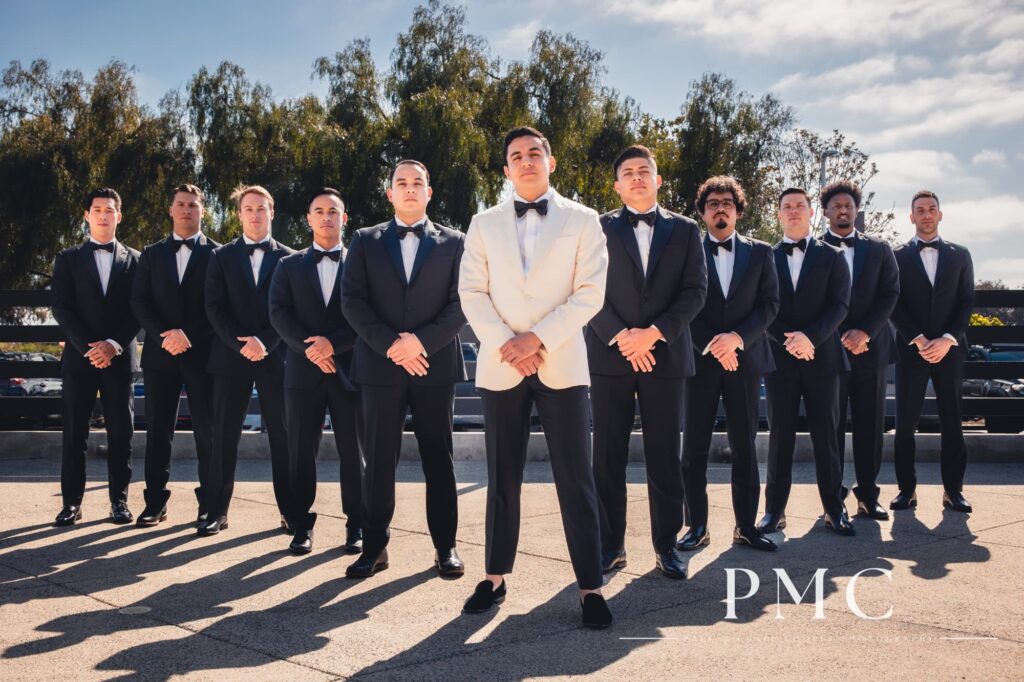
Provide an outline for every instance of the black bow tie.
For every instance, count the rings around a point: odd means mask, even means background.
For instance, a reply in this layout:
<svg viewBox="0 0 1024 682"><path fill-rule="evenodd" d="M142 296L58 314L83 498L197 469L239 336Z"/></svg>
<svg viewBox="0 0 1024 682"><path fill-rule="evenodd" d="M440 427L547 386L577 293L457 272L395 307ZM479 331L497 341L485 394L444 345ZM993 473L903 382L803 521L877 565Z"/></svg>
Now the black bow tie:
<svg viewBox="0 0 1024 682"><path fill-rule="evenodd" d="M626 212L628 221L633 228L637 227L640 221L646 222L650 226L654 225L656 218L656 211L652 211L642 214L635 213L627 210Z"/></svg>
<svg viewBox="0 0 1024 682"><path fill-rule="evenodd" d="M535 210L540 216L547 216L548 199L544 199L534 202L528 202L514 201L515 211L518 218L522 218L531 209Z"/></svg>
<svg viewBox="0 0 1024 682"><path fill-rule="evenodd" d="M926 242L918 240L917 243L917 248L918 252L919 252L926 248L932 248L938 250L940 244L940 240L935 240L930 242Z"/></svg>
<svg viewBox="0 0 1024 682"><path fill-rule="evenodd" d="M407 226L397 225L397 235L400 240L404 239L409 233L415 234L417 237L422 238L424 230L425 221L412 226Z"/></svg>
<svg viewBox="0 0 1024 682"><path fill-rule="evenodd" d="M88 242L88 248L93 251L103 250L113 254L114 248L114 242L109 242L105 244L99 244L95 242Z"/></svg>
<svg viewBox="0 0 1024 682"><path fill-rule="evenodd" d="M713 241L709 239L708 242L711 248L713 255L717 255L719 249L723 249L731 252L732 248L733 240L729 239L725 241L719 242Z"/></svg>
<svg viewBox="0 0 1024 682"><path fill-rule="evenodd" d="M190 251L194 249L195 245L195 240L190 238L191 239L174 240L175 244L175 248L176 252L180 250L182 246L187 247Z"/></svg>
<svg viewBox="0 0 1024 682"><path fill-rule="evenodd" d="M270 245L269 241L264 241L259 243L251 244L245 244L245 248L249 256L252 256L257 249L266 252L270 250Z"/></svg>
<svg viewBox="0 0 1024 682"><path fill-rule="evenodd" d="M832 246L839 247L843 245L850 248L855 248L856 237L852 235L844 238L830 233L826 233L823 238L824 241Z"/></svg>
<svg viewBox="0 0 1024 682"><path fill-rule="evenodd" d="M808 239L804 238L799 241L790 243L788 242L783 242L782 247L787 256L792 255L794 249L798 249L803 252L806 252L807 240Z"/></svg>
<svg viewBox="0 0 1024 682"><path fill-rule="evenodd" d="M314 260L318 265L325 257L337 262L340 260L341 250L325 251L314 249Z"/></svg>

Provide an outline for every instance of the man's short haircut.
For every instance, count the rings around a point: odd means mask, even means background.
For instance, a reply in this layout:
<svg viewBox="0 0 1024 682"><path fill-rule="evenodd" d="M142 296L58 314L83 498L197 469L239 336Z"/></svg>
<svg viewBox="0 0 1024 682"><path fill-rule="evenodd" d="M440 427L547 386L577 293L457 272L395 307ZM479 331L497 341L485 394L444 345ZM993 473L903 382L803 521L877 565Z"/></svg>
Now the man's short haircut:
<svg viewBox="0 0 1024 682"><path fill-rule="evenodd" d="M531 136L536 137L541 141L542 146L549 157L552 153L550 144L546 137L535 128L528 126L520 126L512 129L507 132L504 137L504 155L507 160L508 148L513 141L521 137Z"/></svg>
<svg viewBox="0 0 1024 682"><path fill-rule="evenodd" d="M88 193L85 198L84 204L84 208L87 212L91 210L93 200L97 198L114 200L116 209L120 212L122 204L121 198L117 192L111 188L104 187L95 189Z"/></svg>
<svg viewBox="0 0 1024 682"><path fill-rule="evenodd" d="M345 204L344 200L340 192L336 189L324 186L317 189L314 192L310 194L307 204L307 212L311 209L312 203L319 197L325 195L330 195L336 197L342 204L342 206L344 211Z"/></svg>
<svg viewBox="0 0 1024 682"><path fill-rule="evenodd" d="M202 190L197 185L186 183L173 187L171 191L170 196L172 204L177 193L187 193L192 194L198 197L199 203L205 206L205 196Z"/></svg>
<svg viewBox="0 0 1024 682"><path fill-rule="evenodd" d="M781 192L778 198L778 204L781 204L782 200L788 195L795 194L800 194L804 196L807 202L809 208L811 205L809 194L804 189L796 187L788 187Z"/></svg>
<svg viewBox="0 0 1024 682"><path fill-rule="evenodd" d="M240 185L235 188L229 198L235 202L237 208L241 210L241 201L247 194L256 194L265 197L268 201L272 210L274 207L274 199L270 192L265 188L259 185Z"/></svg>
<svg viewBox="0 0 1024 682"><path fill-rule="evenodd" d="M426 182L429 187L430 181L430 176L429 171L423 163L417 160L409 159L403 159L396 164L392 173L391 180L393 184L395 172L397 172L398 168L404 165L410 165L421 169L424 173L426 177Z"/></svg>
<svg viewBox="0 0 1024 682"><path fill-rule="evenodd" d="M860 209L862 198L862 193L859 187L855 182L848 180L839 180L826 185L822 192L820 198L820 202L822 209L827 208L830 200L836 196L843 194L849 195L854 201L856 208Z"/></svg>
<svg viewBox="0 0 1024 682"><path fill-rule="evenodd" d="M744 191L741 185L733 176L713 176L705 181L699 188L696 196L695 203L698 213L703 214L708 196L712 193L731 193L738 214L742 214L745 209L746 199Z"/></svg>
<svg viewBox="0 0 1024 682"><path fill-rule="evenodd" d="M939 199L937 195L933 192L926 189L924 189L917 192L913 197L911 203L911 209L913 210L915 202L919 199L924 198L931 198L935 200L937 207L941 207Z"/></svg>
<svg viewBox="0 0 1024 682"><path fill-rule="evenodd" d="M650 149L643 145L635 144L623 150L615 159L613 163L613 173L616 179L618 178L618 171L621 165L627 161L633 159L642 158L649 161L656 171L657 167L656 159Z"/></svg>

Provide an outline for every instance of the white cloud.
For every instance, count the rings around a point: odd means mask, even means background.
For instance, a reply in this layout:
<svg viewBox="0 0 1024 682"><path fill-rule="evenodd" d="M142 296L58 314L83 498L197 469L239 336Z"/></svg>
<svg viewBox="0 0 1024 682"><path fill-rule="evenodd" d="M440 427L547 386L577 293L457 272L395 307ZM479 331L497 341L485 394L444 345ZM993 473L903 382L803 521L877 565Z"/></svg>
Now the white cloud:
<svg viewBox="0 0 1024 682"><path fill-rule="evenodd" d="M963 70L982 68L993 70L1011 69L1024 64L1024 38L1005 40L986 52L967 55L952 60L954 66Z"/></svg>
<svg viewBox="0 0 1024 682"><path fill-rule="evenodd" d="M514 25L494 38L494 43L501 53L517 57L526 55L529 51L536 35L543 27L542 23L538 20L533 20L527 23Z"/></svg>
<svg viewBox="0 0 1024 682"><path fill-rule="evenodd" d="M1002 258L998 257L984 259L975 262L975 280L1001 280L1006 284L1012 287L1019 287L1024 286L1024 258Z"/></svg>
<svg viewBox="0 0 1024 682"><path fill-rule="evenodd" d="M802 72L787 75L768 89L782 91L800 88L837 88L882 80L896 72L897 56L890 54L869 58L865 60L816 75L808 75Z"/></svg>
<svg viewBox="0 0 1024 682"><path fill-rule="evenodd" d="M605 9L610 15L638 23L666 25L690 35L696 35L711 42L727 44L730 49L759 54L824 45L832 49L903 44L954 30L963 41L972 35L1005 35L1005 28L998 26L1002 16L1016 22L1016 0L984 0L980 2L965 0L864 0L840 3L827 1L780 0L770 3L752 3L747 0L650 0L645 3L613 3Z"/></svg>
<svg viewBox="0 0 1024 682"><path fill-rule="evenodd" d="M1004 152L998 150L984 149L972 157L972 165L979 166L988 165L998 167L1006 167L1006 156Z"/></svg>
<svg viewBox="0 0 1024 682"><path fill-rule="evenodd" d="M983 249L997 240L1004 240L998 256L1004 260L1011 260L1005 257L1005 245L1016 243L1020 228L1020 216L1024 214L1024 200L1020 196L1012 195L979 196L964 200L942 202L943 219L940 228L940 233L951 241L963 244L972 250L976 248ZM932 188L942 197L942 189Z"/></svg>
<svg viewBox="0 0 1024 682"><path fill-rule="evenodd" d="M945 188L956 188L957 194L961 196L984 192L984 183L981 179L968 174L959 160L950 152L926 149L913 149L903 151L874 154L869 159L878 166L878 175L872 179L868 188L876 193L876 203L879 208L887 209L895 203L897 216L906 213L910 198L918 190L928 187L943 197Z"/></svg>

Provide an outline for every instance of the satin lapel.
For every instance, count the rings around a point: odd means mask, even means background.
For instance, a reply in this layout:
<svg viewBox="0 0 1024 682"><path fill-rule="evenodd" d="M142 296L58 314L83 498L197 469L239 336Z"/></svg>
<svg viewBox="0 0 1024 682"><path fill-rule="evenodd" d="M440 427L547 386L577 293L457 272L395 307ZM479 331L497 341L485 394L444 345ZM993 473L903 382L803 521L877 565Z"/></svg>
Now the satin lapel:
<svg viewBox="0 0 1024 682"><path fill-rule="evenodd" d="M303 266L306 271L307 278L314 293L313 297L321 310L325 309L319 275L317 265L313 255L315 250L311 245L303 258Z"/></svg>
<svg viewBox="0 0 1024 682"><path fill-rule="evenodd" d="M259 278L256 284L257 288L261 287L269 281L273 267L282 252L278 243L271 239L270 242L270 249L264 252L259 271ZM251 266L248 268L251 273Z"/></svg>
<svg viewBox="0 0 1024 682"><path fill-rule="evenodd" d="M93 251L87 247L83 246L79 251L83 266L89 274L90 278L93 282L101 296L103 295L102 285L95 258ZM109 288L109 279L108 281L108 290ZM112 269L111 275L114 273Z"/></svg>
<svg viewBox="0 0 1024 682"><path fill-rule="evenodd" d="M541 271L544 262L552 250L553 242L561 235L568 218L568 212L562 208L561 203L564 199L554 192L548 204L548 212L545 218L541 221L533 251L533 261L530 273L527 273L527 280Z"/></svg>
<svg viewBox="0 0 1024 682"><path fill-rule="evenodd" d="M115 279L123 273L125 269L127 260L127 248L119 242L116 241L111 268L108 280L107 293L111 291Z"/></svg>
<svg viewBox="0 0 1024 682"><path fill-rule="evenodd" d="M514 207L514 201L511 197L501 206L501 210L495 213L493 220L497 222L499 231L501 235L499 242L504 242L502 251L505 256L513 261L512 272L517 273L520 278L515 284L520 287L526 281L526 274L523 262L518 235L517 218Z"/></svg>
<svg viewBox="0 0 1024 682"><path fill-rule="evenodd" d="M703 248L705 252L708 274L709 285L714 287L719 293L723 300L726 298L722 290L719 275L714 257L710 240L706 236L702 241Z"/></svg>
<svg viewBox="0 0 1024 682"><path fill-rule="evenodd" d="M935 278L936 287L949 269L953 255L953 248L944 242L940 242L940 247L938 250L938 254Z"/></svg>
<svg viewBox="0 0 1024 682"><path fill-rule="evenodd" d="M798 280L796 289L797 293L804 285L823 247L816 239L809 237Z"/></svg>
<svg viewBox="0 0 1024 682"><path fill-rule="evenodd" d="M870 247L870 242L862 236L858 235L855 245L854 252L852 280L856 282L863 268L863 265Z"/></svg>
<svg viewBox="0 0 1024 682"><path fill-rule="evenodd" d="M932 285L928 277L927 272L922 259L920 253L917 249L916 244L912 239L908 244L906 248L910 249L910 259L923 278L925 283L931 287Z"/></svg>
<svg viewBox="0 0 1024 682"><path fill-rule="evenodd" d="M750 258L752 251L752 245L737 233L734 240L734 247L736 252L734 258L733 270L730 282L729 291L729 298L731 298L739 288L738 284L741 282L749 264Z"/></svg>
<svg viewBox="0 0 1024 682"><path fill-rule="evenodd" d="M415 280L441 235L440 231L436 230L433 226L431 222L427 219L424 229L424 233L419 242L412 269L410 280L410 284Z"/></svg>
<svg viewBox="0 0 1024 682"><path fill-rule="evenodd" d="M196 268L195 263L197 259L197 256L201 249L206 248L207 240L205 235L200 235L195 241L191 254L186 265L185 271L181 279L181 284L184 285Z"/></svg>
<svg viewBox="0 0 1024 682"><path fill-rule="evenodd" d="M164 263L165 277L172 288L169 290L176 291L181 283L178 278L175 243L172 236L169 236L162 244L160 248L162 249L161 259Z"/></svg>
<svg viewBox="0 0 1024 682"><path fill-rule="evenodd" d="M622 244L626 252L643 278L644 273L637 240L636 231L630 224L626 214L628 210L623 208L613 224L613 231Z"/></svg>
<svg viewBox="0 0 1024 682"><path fill-rule="evenodd" d="M648 265L645 279L649 281L659 261L661 255L672 234L673 226L670 217L666 215L661 209L659 209L654 228L648 261Z"/></svg>
<svg viewBox="0 0 1024 682"><path fill-rule="evenodd" d="M791 299L795 293L792 284L792 275L788 263L788 258L784 250L780 245L773 249L779 281L780 292L787 293Z"/></svg>
<svg viewBox="0 0 1024 682"><path fill-rule="evenodd" d="M399 278L404 286L408 286L409 283L406 277L404 263L401 250L400 241L397 234L397 225L393 219L386 228L381 239Z"/></svg>
<svg viewBox="0 0 1024 682"><path fill-rule="evenodd" d="M333 306L340 306L339 299L340 295L342 275L344 266L344 261L348 251L342 245L342 253L338 262L338 266L336 270L331 295L325 309L329 309Z"/></svg>
<svg viewBox="0 0 1024 682"><path fill-rule="evenodd" d="M243 238L239 237L231 247L236 252L234 256L239 268L243 271L246 280L251 288L255 290L257 287L257 283L253 276L251 259L246 248ZM265 252L261 263L266 264L270 252Z"/></svg>

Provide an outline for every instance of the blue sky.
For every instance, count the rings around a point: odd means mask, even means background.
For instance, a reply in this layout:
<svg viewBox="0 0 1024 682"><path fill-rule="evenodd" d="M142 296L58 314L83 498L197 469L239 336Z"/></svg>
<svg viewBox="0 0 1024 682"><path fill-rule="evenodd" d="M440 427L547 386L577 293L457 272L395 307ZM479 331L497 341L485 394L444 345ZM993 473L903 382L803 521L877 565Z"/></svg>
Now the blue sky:
<svg viewBox="0 0 1024 682"><path fill-rule="evenodd" d="M646 0L642 2L500 0L466 3L469 31L486 37L494 53L507 60L525 59L534 33L541 28L573 33L606 53L607 82L655 115L675 117L690 82L708 70L725 72L755 96L771 90L796 109L801 125L823 132L839 127L869 153L882 172L871 182L879 207L895 206L900 230L909 238L913 231L906 218L908 197L925 185L941 195L945 217L941 233L973 250L977 275L1024 287L1024 186L1024 0L859 0L776 0L772 3L741 0ZM0 19L7 30L0 51L0 63L45 57L57 68L78 68L88 75L114 57L134 66L142 100L153 104L169 89L184 87L198 68L232 60L283 98L324 90L309 77L314 59L343 49L352 39L368 37L379 65L387 65L396 34L408 27L416 1L299 0L295 2L180 0L176 3L35 1L0 3Z"/></svg>

